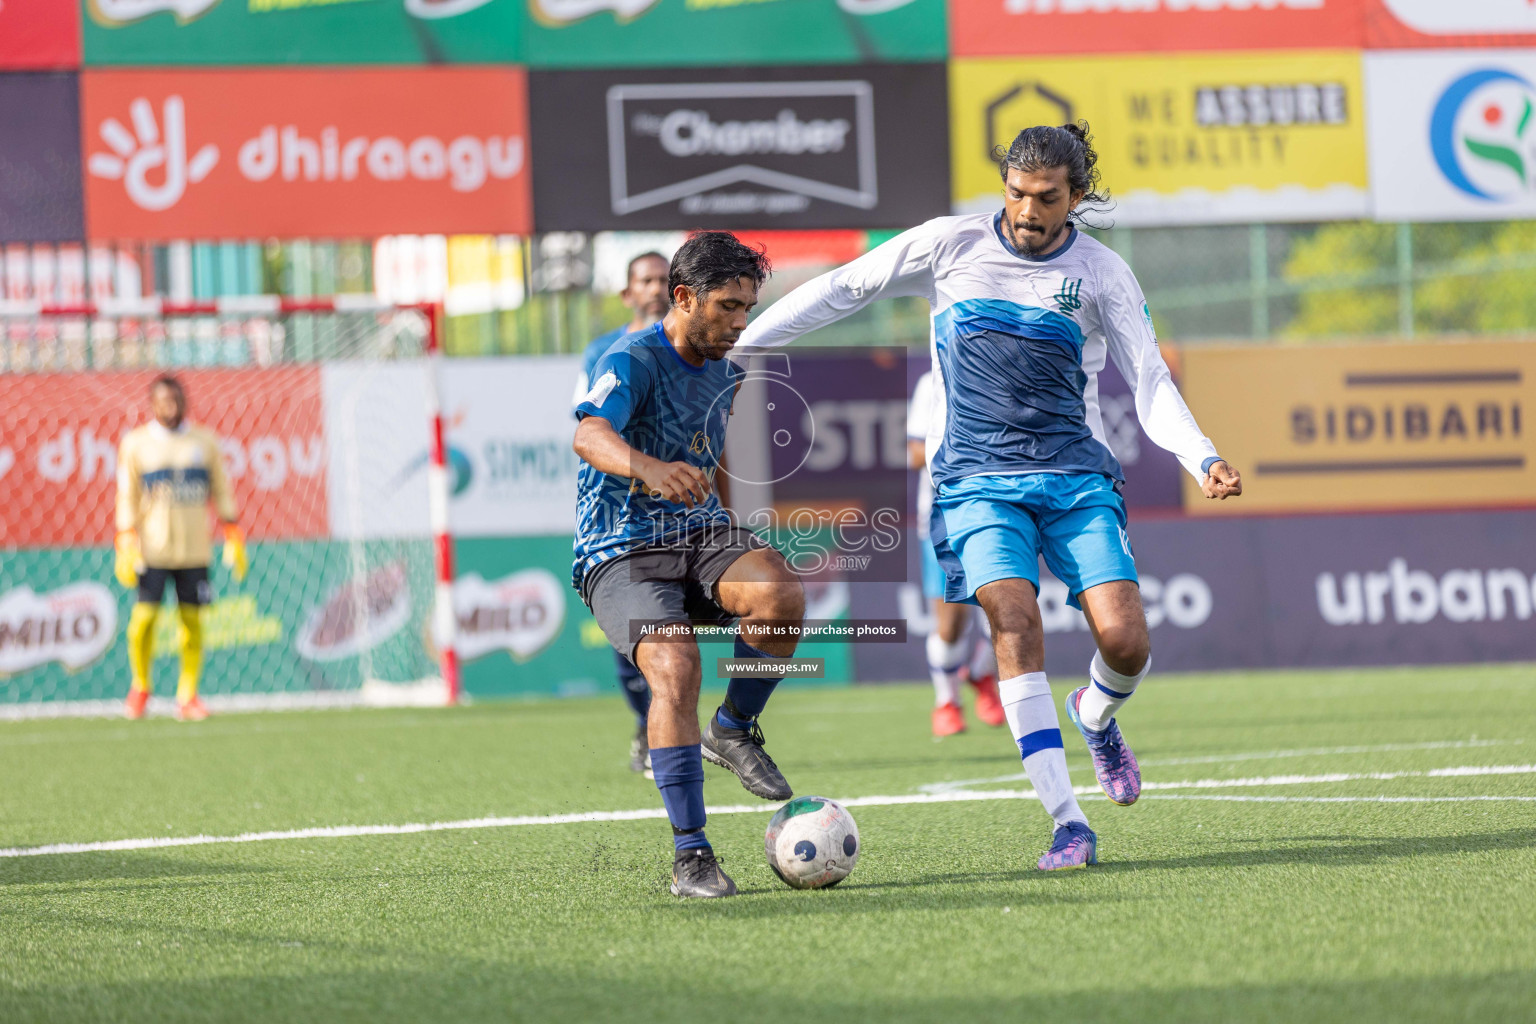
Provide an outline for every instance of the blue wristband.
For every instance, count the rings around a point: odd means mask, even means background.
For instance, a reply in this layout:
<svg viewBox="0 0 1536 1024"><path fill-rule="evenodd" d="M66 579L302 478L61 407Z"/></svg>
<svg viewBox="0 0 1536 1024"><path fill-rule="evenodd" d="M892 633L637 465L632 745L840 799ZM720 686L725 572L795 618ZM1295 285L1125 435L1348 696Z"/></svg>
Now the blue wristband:
<svg viewBox="0 0 1536 1024"><path fill-rule="evenodd" d="M1201 465L1202 473L1208 475L1212 466L1216 463L1226 461L1218 456L1213 456L1204 460Z"/></svg>

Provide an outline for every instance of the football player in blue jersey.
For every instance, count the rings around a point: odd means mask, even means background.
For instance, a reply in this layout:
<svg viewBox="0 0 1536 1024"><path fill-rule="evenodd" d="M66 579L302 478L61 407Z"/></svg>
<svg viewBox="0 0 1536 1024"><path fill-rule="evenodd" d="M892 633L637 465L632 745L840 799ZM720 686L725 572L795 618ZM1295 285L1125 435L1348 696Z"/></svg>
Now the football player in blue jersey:
<svg viewBox="0 0 1536 1024"><path fill-rule="evenodd" d="M580 404L587 392L597 363L612 344L625 335L642 330L661 319L669 308L668 289L669 261L659 253L651 251L635 257L627 264L626 285L619 297L631 312L630 322L592 340L582 353L582 365L572 405ZM651 698L650 688L638 669L624 656L616 651L614 655L618 680L625 697L636 717L636 733L630 746L630 769L650 775L649 747L646 722Z"/></svg>
<svg viewBox="0 0 1536 1024"><path fill-rule="evenodd" d="M577 407L578 502L573 582L614 648L637 666L651 685L652 701L647 726L652 768L674 834L673 894L694 897L733 896L736 884L721 870L704 832L703 758L733 771L748 791L766 800L786 800L793 792L766 750L758 719L779 679L772 664L793 656L804 613L803 587L780 553L738 525L721 503L713 482L742 371L726 357L741 334L770 269L767 257L725 232L700 232L682 244L669 265L670 308L661 322L617 340L595 365L590 389ZM697 709L703 667L691 623L727 624L739 619L734 661L753 666L730 678L725 698L700 734Z"/></svg>
<svg viewBox="0 0 1536 1024"><path fill-rule="evenodd" d="M1089 667L1090 683L1067 697L1067 714L1086 740L1099 782L1113 803L1131 804L1142 789L1139 768L1115 715L1147 676L1150 645L1120 490L1124 477L1106 442L1098 404L1097 373L1111 357L1134 391L1139 422L1152 441L1174 453L1210 499L1240 495L1242 480L1200 430L1169 375L1141 289L1125 261L1077 227L1078 212L1104 202L1087 124L1029 127L996 153L1004 185L1002 208L994 213L937 218L901 234L851 263L807 283L773 305L743 334L741 352L782 344L849 314L883 296L922 296L932 305L934 384L925 454L936 489L930 531L945 578L945 600L980 604L988 616L999 665L1000 695L1026 771L1057 828L1037 866L1046 871L1096 863L1096 838L1074 796L1044 665L1043 628L1037 600L1039 556L1069 589L1069 603L1083 610L1098 649Z"/></svg>

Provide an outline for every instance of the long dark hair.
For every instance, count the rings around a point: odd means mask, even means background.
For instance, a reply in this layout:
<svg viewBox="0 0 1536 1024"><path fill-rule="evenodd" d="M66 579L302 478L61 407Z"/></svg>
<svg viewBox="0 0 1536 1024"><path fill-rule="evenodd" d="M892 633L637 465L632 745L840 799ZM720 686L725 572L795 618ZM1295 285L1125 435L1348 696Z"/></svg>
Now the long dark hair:
<svg viewBox="0 0 1536 1024"><path fill-rule="evenodd" d="M1109 191L1101 185L1101 176L1097 167L1098 157L1092 145L1093 140L1086 119L1075 122L1059 126L1036 126L1020 131L1009 147L995 146L992 155L998 163L1001 176L1006 180L1009 170L1015 169L1030 173L1057 167L1067 167L1069 186L1072 192L1082 194L1079 204L1070 217L1079 221L1084 214L1104 212L1112 205Z"/></svg>

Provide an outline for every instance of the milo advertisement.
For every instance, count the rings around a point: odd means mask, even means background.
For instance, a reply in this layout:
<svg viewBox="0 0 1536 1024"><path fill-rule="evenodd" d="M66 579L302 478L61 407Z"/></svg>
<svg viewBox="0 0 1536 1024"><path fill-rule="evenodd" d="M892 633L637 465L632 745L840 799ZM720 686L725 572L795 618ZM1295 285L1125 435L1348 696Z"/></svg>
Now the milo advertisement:
<svg viewBox="0 0 1536 1024"><path fill-rule="evenodd" d="M674 67L707 65L821 63L943 59L948 51L944 0L676 0L526 0L530 17L525 30L525 58L532 67L553 68L644 66Z"/></svg>
<svg viewBox="0 0 1536 1024"><path fill-rule="evenodd" d="M85 66L119 65L361 64L437 64L455 62L511 62L521 60L522 0L265 0L86 0L86 15L82 22Z"/></svg>
<svg viewBox="0 0 1536 1024"><path fill-rule="evenodd" d="M239 584L218 564L212 570L214 601L204 611L204 672L201 692L207 696L296 694L357 690L367 681L404 686L438 674L424 635L433 596L433 558L428 542L379 540L351 544L332 542L273 542L251 544L249 575ZM118 700L127 694L129 668L123 628L137 595L114 581L110 547L14 550L0 554L0 706L39 701ZM169 588L154 632L156 693L167 695L174 691L179 650L173 591Z"/></svg>
<svg viewBox="0 0 1536 1024"><path fill-rule="evenodd" d="M563 536L468 539L457 541L458 575L454 590L458 638L465 691L473 698L555 694L568 696L618 693L612 648L569 581L572 556L571 537ZM807 620L836 620L848 616L849 584L830 577L806 579ZM786 681L785 686L851 682L852 659L845 643L818 643L802 648L801 655L826 659L824 680ZM712 674L717 658L732 656L733 646L729 639L700 643L705 689L724 684Z"/></svg>

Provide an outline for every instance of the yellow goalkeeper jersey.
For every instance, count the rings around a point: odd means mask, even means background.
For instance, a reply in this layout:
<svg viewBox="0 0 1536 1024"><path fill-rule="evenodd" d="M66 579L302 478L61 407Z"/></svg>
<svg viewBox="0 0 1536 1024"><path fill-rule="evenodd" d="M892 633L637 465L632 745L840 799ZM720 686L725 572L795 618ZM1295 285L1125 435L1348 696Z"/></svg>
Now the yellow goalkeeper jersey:
<svg viewBox="0 0 1536 1024"><path fill-rule="evenodd" d="M120 443L117 468L116 529L137 531L146 567L167 569L209 566L212 560L212 532L207 507L211 498L222 521L234 522L238 515L214 433L185 421L175 432L154 421L131 430Z"/></svg>

